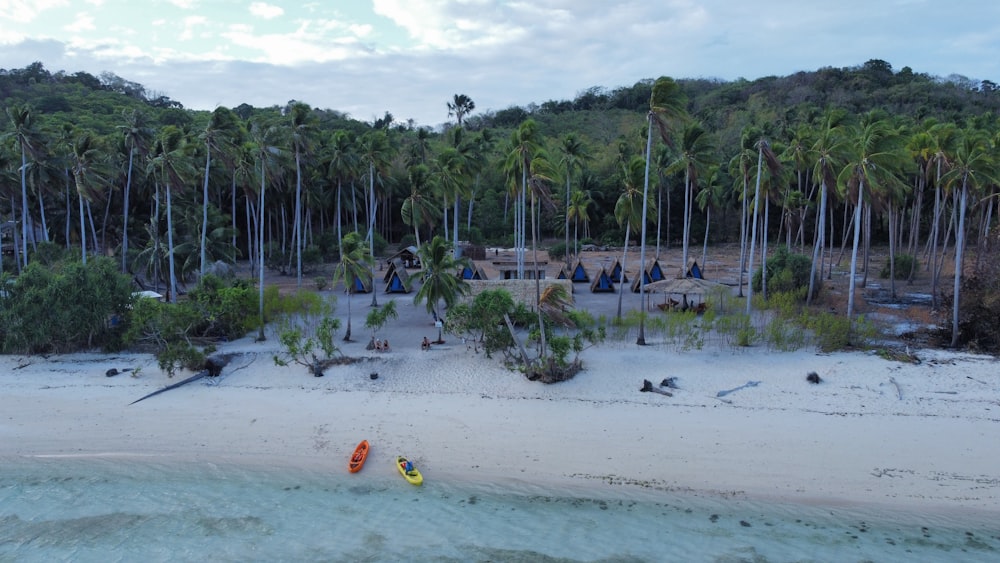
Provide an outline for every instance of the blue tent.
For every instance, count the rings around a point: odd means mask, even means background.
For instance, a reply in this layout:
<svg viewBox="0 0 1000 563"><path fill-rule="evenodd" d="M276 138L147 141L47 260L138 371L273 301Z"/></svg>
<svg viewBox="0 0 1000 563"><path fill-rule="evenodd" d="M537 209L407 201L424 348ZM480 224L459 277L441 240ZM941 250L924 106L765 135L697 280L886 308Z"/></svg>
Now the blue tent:
<svg viewBox="0 0 1000 563"><path fill-rule="evenodd" d="M369 293L371 290L371 286L370 282L367 282L359 276L355 276L351 293Z"/></svg>
<svg viewBox="0 0 1000 563"><path fill-rule="evenodd" d="M406 274L405 270L395 270L395 268L385 286L385 293L409 293L410 290L408 274Z"/></svg>
<svg viewBox="0 0 1000 563"><path fill-rule="evenodd" d="M614 282L610 276L602 266L600 271L591 284L591 291L595 293L602 292L614 292Z"/></svg>
<svg viewBox="0 0 1000 563"><path fill-rule="evenodd" d="M659 281L665 279L665 276L661 267L657 260L654 260L648 268L649 278L653 281ZM645 283L649 283L648 281Z"/></svg>
<svg viewBox="0 0 1000 563"><path fill-rule="evenodd" d="M461 274L461 278L467 280L476 279L476 271L471 265L467 265L462 268Z"/></svg>
<svg viewBox="0 0 1000 563"><path fill-rule="evenodd" d="M582 283L589 282L590 279L581 261L578 261L572 272L571 280L575 283Z"/></svg>
<svg viewBox="0 0 1000 563"><path fill-rule="evenodd" d="M624 274L623 269L619 261L615 259L615 261L611 268L610 275L611 279L616 283L627 283L628 279L626 274Z"/></svg>
<svg viewBox="0 0 1000 563"><path fill-rule="evenodd" d="M703 279L703 275L701 270L696 260L692 259L689 263L686 273L686 277L690 277L699 279Z"/></svg>

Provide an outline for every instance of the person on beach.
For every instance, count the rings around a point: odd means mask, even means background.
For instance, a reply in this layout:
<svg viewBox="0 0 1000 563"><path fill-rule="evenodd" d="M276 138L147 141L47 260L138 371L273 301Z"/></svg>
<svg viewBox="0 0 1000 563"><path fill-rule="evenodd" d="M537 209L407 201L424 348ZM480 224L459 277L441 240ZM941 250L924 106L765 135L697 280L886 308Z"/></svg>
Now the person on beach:
<svg viewBox="0 0 1000 563"><path fill-rule="evenodd" d="M431 345L430 341L429 341L428 337L424 336L423 339L421 346L422 350L426 351L430 349Z"/></svg>

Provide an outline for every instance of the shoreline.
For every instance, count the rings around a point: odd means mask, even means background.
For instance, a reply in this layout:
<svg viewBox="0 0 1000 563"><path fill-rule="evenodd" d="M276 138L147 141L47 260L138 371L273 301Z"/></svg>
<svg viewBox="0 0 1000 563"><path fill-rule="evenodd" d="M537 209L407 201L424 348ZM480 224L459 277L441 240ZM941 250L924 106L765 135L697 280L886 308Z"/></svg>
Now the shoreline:
<svg viewBox="0 0 1000 563"><path fill-rule="evenodd" d="M381 479L395 476L389 460L399 452L412 458L428 479L488 484L517 483L566 489L647 492L823 506L879 506L901 511L1000 514L1000 455L993 446L1000 438L1000 362L988 356L920 350L921 364L903 364L856 351L822 355L806 351L771 353L763 350L670 352L613 342L584 351L585 370L571 380L550 386L535 383L455 344L428 352L405 350L370 356L373 360L331 368L323 378L310 377L303 368L277 368L271 359L273 341L257 344L244 340L222 345L220 352L238 354L211 386L199 381L131 406L133 400L185 377L166 378L149 354L74 354L48 357L0 356L0 456L122 456L346 473L347 457L362 437L373 443L365 474ZM644 378L656 384L666 376L678 377L673 397L638 392ZM110 368L142 367L141 377L103 375ZM760 384L726 394L724 402L714 395L757 380ZM806 372L815 371L825 380L817 386L804 381Z"/></svg>

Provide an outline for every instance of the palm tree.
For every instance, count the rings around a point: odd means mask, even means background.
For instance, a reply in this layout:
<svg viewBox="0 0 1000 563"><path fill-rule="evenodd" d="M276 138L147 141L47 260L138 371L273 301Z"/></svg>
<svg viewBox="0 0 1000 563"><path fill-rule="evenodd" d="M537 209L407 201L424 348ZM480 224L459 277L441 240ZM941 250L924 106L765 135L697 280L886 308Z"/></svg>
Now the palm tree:
<svg viewBox="0 0 1000 563"><path fill-rule="evenodd" d="M622 176L623 190L616 203L614 210L614 214L619 226L625 225L625 235L622 262L623 280L626 267L626 260L631 230L633 224L638 229L643 218L642 211L647 205L641 186L643 181L645 164L645 159L639 156L635 156L627 163L622 165ZM622 282L619 288L617 319L622 317L622 302L626 284ZM639 274L641 283L645 273L641 265ZM644 289L640 284L640 292ZM641 313L645 313L644 308Z"/></svg>
<svg viewBox="0 0 1000 563"><path fill-rule="evenodd" d="M265 209L265 194L269 177L273 178L277 158L280 154L280 150L277 146L279 131L276 127L263 125L259 122L255 121L250 123L250 146L258 171L260 182L258 195L258 214L256 238L257 242L257 251L259 314L259 329L257 339L261 341L265 340L264 327L265 323L264 310L264 295L265 285L264 281L265 259L264 253Z"/></svg>
<svg viewBox="0 0 1000 563"><path fill-rule="evenodd" d="M351 341L351 296L356 290L356 280L360 280L365 286L372 284L371 269L372 256L365 252L364 241L357 232L351 232L343 237L341 244L341 252L340 261L334 271L333 278L333 285L342 282L348 295L348 315L345 335L343 341Z"/></svg>
<svg viewBox="0 0 1000 563"><path fill-rule="evenodd" d="M132 182L134 159L136 155L144 159L148 152L153 133L146 123L146 115L138 110L132 110L123 110L124 125L117 126L123 135L125 146L128 151L128 164L125 188L123 194L122 264L122 272L127 271L128 242L128 227L130 207L130 195Z"/></svg>
<svg viewBox="0 0 1000 563"><path fill-rule="evenodd" d="M958 346L959 330L960 295L965 241L965 221L970 191L989 185L997 183L997 163L994 149L986 132L968 126L961 134L955 151L951 169L942 178L944 184L958 191L958 223L956 227L956 239L955 243L952 330L951 347Z"/></svg>
<svg viewBox="0 0 1000 563"><path fill-rule="evenodd" d="M758 153L755 191L753 206L749 249L748 250L748 270L752 275L753 267L761 192L761 182L765 163L772 176L780 170L781 166L767 139L762 137L757 140L756 145ZM746 315L750 316L752 309L752 283L748 283L748 288L746 302ZM766 278L766 263L762 269L762 288ZM766 238L766 228L764 234Z"/></svg>
<svg viewBox="0 0 1000 563"><path fill-rule="evenodd" d="M567 209L567 217L574 220L574 237L573 256L578 255L578 243L579 225L581 221L586 225L589 221L590 217L588 212L589 208L594 202L589 190L575 189L572 193L570 199L570 203ZM567 254L570 252L567 247Z"/></svg>
<svg viewBox="0 0 1000 563"><path fill-rule="evenodd" d="M303 173L302 168L303 160L309 157L312 151L314 129L311 118L311 108L306 104L298 102L292 105L289 112L291 117L289 127L291 151L294 156L296 175L295 206L293 224L293 237L295 246L297 287L301 287L302 281L302 248L303 244L302 225L302 183Z"/></svg>
<svg viewBox="0 0 1000 563"><path fill-rule="evenodd" d="M841 128L847 112L840 110L830 110L824 115L822 124L810 152L815 161L813 176L820 184L819 196L820 200L816 220L816 232L807 298L807 304L811 304L812 298L816 295L817 265L819 265L819 276L822 277L822 255L826 234L825 228L830 186L836 186L835 169L843 163L846 146Z"/></svg>
<svg viewBox="0 0 1000 563"><path fill-rule="evenodd" d="M335 211L337 224L336 228L337 232L338 248L342 242L342 212L343 184L355 176L357 171L357 155L354 150L354 143L349 133L341 130L334 133L331 144L328 148L328 175L335 180L337 186Z"/></svg>
<svg viewBox="0 0 1000 563"><path fill-rule="evenodd" d="M463 120L464 116L472 112L475 108L475 104L471 98L464 94L454 94L453 100L447 103L447 106L449 111L448 116L455 116L460 128L463 126Z"/></svg>
<svg viewBox="0 0 1000 563"><path fill-rule="evenodd" d="M705 176L706 182L705 186L697 195L695 199L700 208L706 215L706 221L703 245L702 264L703 269L707 261L707 246L711 221L711 211L722 206L725 193L724 174L718 165L712 165L707 168Z"/></svg>
<svg viewBox="0 0 1000 563"><path fill-rule="evenodd" d="M524 279L524 253L526 229L525 225L528 182L532 160L541 147L540 136L537 123L532 119L527 119L511 134L504 166L507 175L515 189L515 245L517 257L519 279ZM520 190L514 179L520 174Z"/></svg>
<svg viewBox="0 0 1000 563"><path fill-rule="evenodd" d="M375 180L376 174L380 174L389 163L391 147L385 130L377 129L366 133L361 137L359 150L361 162L367 164L369 181L368 224L367 239L369 243L369 253L372 259L370 263L374 264L374 233L377 203L375 191ZM377 306L376 292L372 290L372 301L371 306ZM373 270L370 277L374 277Z"/></svg>
<svg viewBox="0 0 1000 563"><path fill-rule="evenodd" d="M72 147L72 156L73 160L72 171L76 186L78 195L81 226L82 262L86 266L87 248L84 209L84 200L90 201L99 194L97 186L105 182L99 173L100 164L99 160L101 152L94 137L90 134L85 132L77 136Z"/></svg>
<svg viewBox="0 0 1000 563"><path fill-rule="evenodd" d="M425 225L429 225L435 212L435 208L427 196L431 180L429 168L423 164L418 164L407 168L407 182L410 188L410 194L403 202L401 210L402 219L405 224L413 228L417 247L421 246L419 228Z"/></svg>
<svg viewBox="0 0 1000 563"><path fill-rule="evenodd" d="M940 272L940 265L944 261L943 251L938 257L938 245L940 240L944 201L942 178L951 165L952 156L957 146L959 137L957 127L951 123L941 123L931 127L929 131L932 136L934 144L934 152L931 160L935 170L935 179L934 202L930 236L929 241L929 254L928 267L931 271L931 289L932 309L938 306L937 288Z"/></svg>
<svg viewBox="0 0 1000 563"><path fill-rule="evenodd" d="M646 229L647 220L649 176L650 164L652 157L652 129L655 122L663 140L669 145L670 139L668 132L668 125L670 121L685 117L686 98L675 81L668 77L661 77L655 81L651 90L649 109L647 116L648 124L646 135L647 142L645 151L644 176L642 198L640 268L640 301L642 308L637 344L645 345L644 333L645 297L644 279L645 273ZM620 317L621 296L619 296L619 315Z"/></svg>
<svg viewBox="0 0 1000 563"><path fill-rule="evenodd" d="M698 185L699 178L713 160L715 145L706 129L699 123L690 123L683 130L678 155L668 172L678 172L683 170L685 179L684 210L682 237L682 268L686 270L689 260L690 234L692 212L695 204L694 194Z"/></svg>
<svg viewBox="0 0 1000 563"><path fill-rule="evenodd" d="M34 115L31 107L27 104L19 106L8 106L5 111L14 128L13 132L5 133L4 138L12 138L19 149L21 158L20 174L21 184L22 266L27 266L27 230L30 223L28 216L27 179L28 159L34 160L39 157L42 149L40 135L35 125Z"/></svg>
<svg viewBox="0 0 1000 563"><path fill-rule="evenodd" d="M175 126L169 125L161 130L157 145L156 153L149 165L149 170L158 176L158 181L163 184L165 191L167 222L169 277L169 301L174 304L177 300L177 280L175 259L174 230L172 215L172 190L183 188L193 171L187 151L187 141L183 132Z"/></svg>
<svg viewBox="0 0 1000 563"><path fill-rule="evenodd" d="M422 267L419 277L421 285L414 297L414 305L424 302L428 313L432 314L436 319L440 319L436 312L437 303L444 301L446 309L452 307L460 296L468 294L470 288L464 279L455 273L472 264L467 257L455 258L451 248L451 242L437 234L428 244L419 247L418 252ZM437 342L442 342L440 329Z"/></svg>
<svg viewBox="0 0 1000 563"><path fill-rule="evenodd" d="M560 163L565 171L565 212L564 235L564 247L567 269L571 267L569 247L569 231L571 196L571 182L574 170L582 169L584 162L592 158L587 148L576 133L569 133L563 138L558 150L561 154Z"/></svg>
<svg viewBox="0 0 1000 563"><path fill-rule="evenodd" d="M898 169L902 154L898 149L896 133L891 128L888 120L882 113L870 112L863 117L861 124L848 128L847 137L851 148L849 158L838 178L838 183L852 194L855 206L853 242L850 272L847 311L848 322L852 322L853 318L857 267L857 256L860 238L862 209L866 203L865 196L865 188L875 189L888 180L888 176Z"/></svg>
<svg viewBox="0 0 1000 563"><path fill-rule="evenodd" d="M231 138L237 128L234 114L225 107L218 107L211 114L207 125L201 136L205 146L206 157L203 180L202 219L200 250L200 275L204 277L206 266L206 256L208 225L209 189L209 175L213 152L224 153L228 151L231 146Z"/></svg>

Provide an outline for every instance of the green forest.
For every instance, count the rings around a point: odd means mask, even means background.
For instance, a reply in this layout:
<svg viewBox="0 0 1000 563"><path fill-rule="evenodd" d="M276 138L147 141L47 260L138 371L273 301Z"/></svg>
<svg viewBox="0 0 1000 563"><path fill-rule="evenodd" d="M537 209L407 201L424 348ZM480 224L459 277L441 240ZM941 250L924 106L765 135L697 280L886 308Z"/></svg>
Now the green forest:
<svg viewBox="0 0 1000 563"><path fill-rule="evenodd" d="M6 117L0 124L0 272L14 278L49 254L62 251L86 264L88 257L113 257L117 269L145 288L166 288L171 302L215 262L248 261L301 278L318 264L339 262L345 236L358 232L370 259L382 255L388 245L422 245L434 237L483 245L544 246L555 256L572 256L584 244L683 248L685 258L705 244L738 243L751 271L779 249L809 258L800 298L808 303L842 244L851 252L851 273L864 266L871 246L889 247L890 280L930 275L935 306L952 308L952 344L1000 350L998 334L973 322L998 316L995 252L1000 199L1000 91L994 82L932 76L872 59L858 66L733 81L676 78L642 79L629 86L588 88L571 100L552 100L484 112L464 93L442 95L441 110L451 120L440 130L398 122L390 112L370 123L298 100L269 107L240 106L200 112L113 74L52 72L38 62L21 69L0 70L0 96ZM965 299L986 311L963 311L955 291L979 292ZM954 279L940 279L945 264L958 265Z"/></svg>

